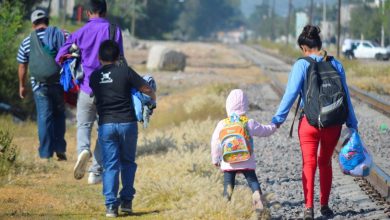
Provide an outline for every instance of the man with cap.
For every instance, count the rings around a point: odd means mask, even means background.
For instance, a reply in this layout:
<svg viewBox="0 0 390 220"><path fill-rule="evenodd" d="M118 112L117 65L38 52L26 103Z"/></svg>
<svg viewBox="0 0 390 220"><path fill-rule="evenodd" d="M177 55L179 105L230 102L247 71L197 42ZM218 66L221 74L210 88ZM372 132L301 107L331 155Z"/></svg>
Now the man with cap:
<svg viewBox="0 0 390 220"><path fill-rule="evenodd" d="M50 159L56 153L58 161L62 161L67 160L66 153L66 142L64 138L65 132L65 112L62 86L59 83L59 72L60 68L54 61L55 56L67 37L68 33L65 33L56 27L49 26L49 19L45 11L38 9L31 14L31 19L33 31L21 43L17 54L19 85L19 95L21 99L25 99L27 92L26 84L27 72L29 72L31 85L35 102L37 114L38 133L39 141L39 156L43 159Z"/></svg>

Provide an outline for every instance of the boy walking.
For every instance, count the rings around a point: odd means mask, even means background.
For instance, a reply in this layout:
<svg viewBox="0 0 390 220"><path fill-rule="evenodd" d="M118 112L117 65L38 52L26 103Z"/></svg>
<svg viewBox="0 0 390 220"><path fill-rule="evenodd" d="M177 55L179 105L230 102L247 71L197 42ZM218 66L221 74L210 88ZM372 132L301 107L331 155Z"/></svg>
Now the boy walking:
<svg viewBox="0 0 390 220"><path fill-rule="evenodd" d="M77 146L78 158L74 168L74 175L75 179L80 179L84 176L87 166L89 160L92 155L90 150L91 146L91 134L93 125L96 119L96 109L93 101L93 97L90 96L92 92L89 84L91 73L99 68L100 64L98 58L98 52L100 44L105 40L109 39L110 34L109 33L110 25L109 21L105 19L107 9L106 0L89 0L86 8L89 21L81 28L70 36L58 53L56 60L59 64L60 59L63 55L67 54L72 44L76 44L80 48L81 56L81 61L84 72L84 76L80 85L80 91L77 102ZM88 184L96 184L101 182L101 174L102 172L99 142L96 142L93 161L92 165L89 172ZM119 43L120 52L123 56L123 48L121 31L117 27L114 40Z"/></svg>
<svg viewBox="0 0 390 220"><path fill-rule="evenodd" d="M157 99L153 90L134 70L129 67L115 64L119 60L120 50L119 45L110 39L102 43L99 49L99 59L102 65L101 68L92 73L89 84L95 97L98 116L98 141L101 147L103 162L103 193L105 197L106 213L106 217L118 217L118 208L119 204L122 212L132 213L132 201L135 193L134 184L134 179L137 166L135 160L138 131L137 122L130 92L131 88L136 88L143 93L150 96L153 100ZM119 199L117 197L119 186L119 174L121 175L122 189L120 192Z"/></svg>

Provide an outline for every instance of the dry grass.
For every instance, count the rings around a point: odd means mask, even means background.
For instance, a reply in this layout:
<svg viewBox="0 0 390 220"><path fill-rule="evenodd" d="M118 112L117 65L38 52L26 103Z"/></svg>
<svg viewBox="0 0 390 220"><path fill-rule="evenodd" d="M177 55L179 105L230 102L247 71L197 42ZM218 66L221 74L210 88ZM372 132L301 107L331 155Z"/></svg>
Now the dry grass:
<svg viewBox="0 0 390 220"><path fill-rule="evenodd" d="M210 161L209 139L218 119L225 116L224 103L228 91L233 88L235 84L216 84L198 88L189 89L180 93L174 93L159 102L159 109L152 117L152 129L141 131L137 153L138 168L135 185L137 192L134 203L134 208L136 215L128 218L135 219L248 219L253 215L251 204L251 194L247 187L238 187L230 204L222 199L222 177L220 171L214 168ZM37 156L36 128L34 123L28 122L22 125L12 124L10 117L1 117L0 121L8 127L15 135L14 143L21 149L19 157L19 168L5 182L0 188L0 217L32 218L39 217L47 217L57 219L81 219L100 218L104 212L103 199L101 192L101 186L87 186L85 180L79 181L74 180L72 174L72 167L75 161L75 127L68 128L67 134L69 162L58 162L53 160L47 163L41 161ZM176 112L171 111L176 108Z"/></svg>
<svg viewBox="0 0 390 220"><path fill-rule="evenodd" d="M222 199L222 173L211 164L209 144L211 134L219 119L225 117L225 101L228 91L241 84L262 82L266 80L256 67L241 65L244 61L237 59L232 50L219 45L213 46L194 43L192 46L180 45L182 49L188 51L193 66L188 67L184 73L171 73L165 72L153 73L158 83L159 100L157 109L151 119L151 127L145 130L140 129L137 157L138 169L136 174L135 187L137 191L134 202L134 215L124 218L129 219L247 219L252 217L251 194L247 187L238 186L230 203ZM19 147L18 166L10 176L4 178L0 188L0 218L27 219L104 219L104 199L101 193L101 185L88 186L85 178L80 181L73 179L73 166L76 160L76 127L68 127L66 132L68 162L58 162L54 160L45 163L37 157L38 144L36 126L33 122L13 124L11 118L0 116L0 124L14 134L14 143ZM236 68L214 67L215 63L236 64L242 66ZM201 67L195 65L198 61L211 66ZM206 58L208 53L212 53L210 59ZM93 131L93 140L97 137ZM142 70L144 66L136 65ZM199 50L203 54L195 54Z"/></svg>

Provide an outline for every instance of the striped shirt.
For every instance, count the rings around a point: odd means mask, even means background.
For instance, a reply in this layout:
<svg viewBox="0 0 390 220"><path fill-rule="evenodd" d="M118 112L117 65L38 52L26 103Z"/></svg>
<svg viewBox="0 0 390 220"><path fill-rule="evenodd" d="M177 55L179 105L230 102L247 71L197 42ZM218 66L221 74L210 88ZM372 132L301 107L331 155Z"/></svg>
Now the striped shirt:
<svg viewBox="0 0 390 220"><path fill-rule="evenodd" d="M22 42L19 47L18 53L16 58L18 63L23 64L28 64L29 60L30 48L31 43L30 36L32 35L28 35ZM38 82L36 81L34 77L30 77L31 82L32 90L35 91L42 85L46 85L44 83ZM43 40L45 35L45 30L47 29L42 28L37 30L37 35L42 44L43 44ZM69 35L69 33L68 32L64 32L65 38L66 40Z"/></svg>

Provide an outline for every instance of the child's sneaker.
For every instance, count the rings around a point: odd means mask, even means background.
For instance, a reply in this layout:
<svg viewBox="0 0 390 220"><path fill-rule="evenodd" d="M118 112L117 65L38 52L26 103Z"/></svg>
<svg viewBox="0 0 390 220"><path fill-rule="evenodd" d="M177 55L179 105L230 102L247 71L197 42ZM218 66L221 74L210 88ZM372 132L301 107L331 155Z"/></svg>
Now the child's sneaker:
<svg viewBox="0 0 390 220"><path fill-rule="evenodd" d="M116 218L118 215L118 208L112 205L110 207L109 205L106 209L106 217Z"/></svg>
<svg viewBox="0 0 390 220"><path fill-rule="evenodd" d="M260 212L263 211L264 208L261 196L259 191L255 191L252 196L252 198L253 206L256 211L256 212Z"/></svg>
<svg viewBox="0 0 390 220"><path fill-rule="evenodd" d="M128 201L125 200L121 201L121 205L120 207L122 212L129 214L133 213L132 212L132 201Z"/></svg>

